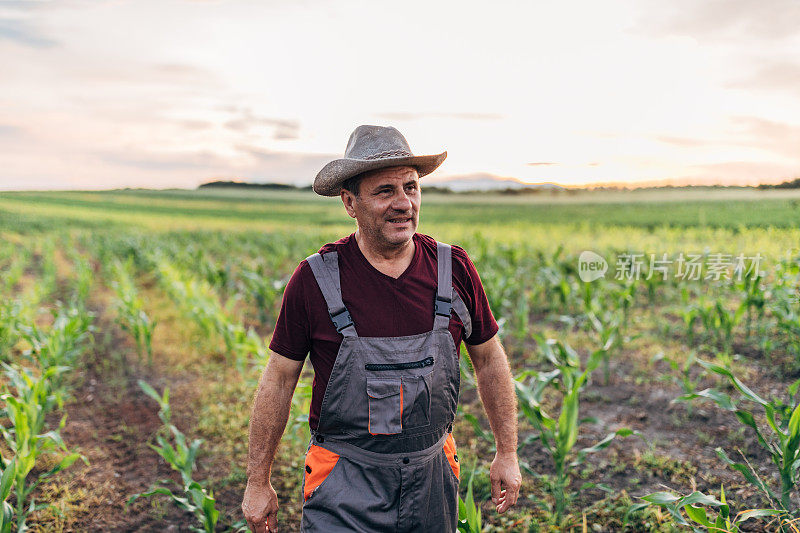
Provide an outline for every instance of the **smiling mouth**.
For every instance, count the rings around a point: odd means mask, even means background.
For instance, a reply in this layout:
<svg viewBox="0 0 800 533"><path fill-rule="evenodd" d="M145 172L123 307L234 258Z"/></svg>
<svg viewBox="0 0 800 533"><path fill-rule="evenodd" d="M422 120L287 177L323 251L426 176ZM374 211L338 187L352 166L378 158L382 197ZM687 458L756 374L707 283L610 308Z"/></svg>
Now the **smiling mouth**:
<svg viewBox="0 0 800 533"><path fill-rule="evenodd" d="M387 220L391 223L399 224L403 224L411 221L413 219L410 217L398 217L396 218L389 219Z"/></svg>

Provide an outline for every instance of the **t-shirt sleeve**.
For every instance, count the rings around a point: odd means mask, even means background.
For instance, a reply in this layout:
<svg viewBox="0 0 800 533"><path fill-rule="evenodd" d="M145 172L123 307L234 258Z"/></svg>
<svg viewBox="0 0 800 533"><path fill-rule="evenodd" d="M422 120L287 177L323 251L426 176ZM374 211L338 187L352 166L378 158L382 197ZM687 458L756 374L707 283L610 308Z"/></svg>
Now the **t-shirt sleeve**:
<svg viewBox="0 0 800 533"><path fill-rule="evenodd" d="M293 360L303 361L310 350L310 331L303 281L303 267L308 264L304 260L295 270L285 288L280 311L269 347L274 352Z"/></svg>
<svg viewBox="0 0 800 533"><path fill-rule="evenodd" d="M459 291L470 314L472 322L472 334L463 341L470 345L479 345L489 340L500 330L491 310L484 288L477 270L466 252L461 247L453 246L454 256L463 267L465 272L462 278L463 287L455 287Z"/></svg>

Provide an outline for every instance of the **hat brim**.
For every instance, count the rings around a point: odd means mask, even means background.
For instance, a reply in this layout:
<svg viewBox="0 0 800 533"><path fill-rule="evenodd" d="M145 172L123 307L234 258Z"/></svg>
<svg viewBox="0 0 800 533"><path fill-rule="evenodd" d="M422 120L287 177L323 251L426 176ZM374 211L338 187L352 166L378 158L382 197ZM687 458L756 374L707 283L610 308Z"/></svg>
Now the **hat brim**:
<svg viewBox="0 0 800 533"><path fill-rule="evenodd" d="M432 155L394 157L371 160L351 159L345 158L332 161L325 165L315 178L312 189L318 194L325 196L339 196L343 182L352 177L368 171L397 166L411 166L416 168L420 177L429 174L439 167L446 158L446 151L440 154Z"/></svg>

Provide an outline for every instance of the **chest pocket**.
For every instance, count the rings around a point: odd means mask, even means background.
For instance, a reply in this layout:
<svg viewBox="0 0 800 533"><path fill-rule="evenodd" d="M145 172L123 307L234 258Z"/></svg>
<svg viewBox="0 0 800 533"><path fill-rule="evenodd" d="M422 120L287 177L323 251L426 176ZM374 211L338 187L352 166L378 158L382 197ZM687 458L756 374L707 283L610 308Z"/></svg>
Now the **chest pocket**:
<svg viewBox="0 0 800 533"><path fill-rule="evenodd" d="M401 433L405 429L411 429L430 425L431 393L431 383L434 366L434 358L430 356L420 360L400 363L365 363L366 387L369 413L368 432L373 435Z"/></svg>

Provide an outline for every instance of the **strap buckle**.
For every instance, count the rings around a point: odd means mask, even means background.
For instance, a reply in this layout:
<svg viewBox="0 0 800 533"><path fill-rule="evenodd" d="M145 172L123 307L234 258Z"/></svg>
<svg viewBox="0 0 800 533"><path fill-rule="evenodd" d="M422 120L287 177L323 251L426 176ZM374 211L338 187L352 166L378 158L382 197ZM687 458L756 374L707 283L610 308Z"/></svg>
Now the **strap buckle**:
<svg viewBox="0 0 800 533"><path fill-rule="evenodd" d="M452 299L441 296L437 294L435 300L435 315L443 316L448 318L451 316L452 304Z"/></svg>
<svg viewBox="0 0 800 533"><path fill-rule="evenodd" d="M329 312L329 315L337 331L337 333L354 324L353 323L351 316L346 308L342 308L341 310L334 312Z"/></svg>

